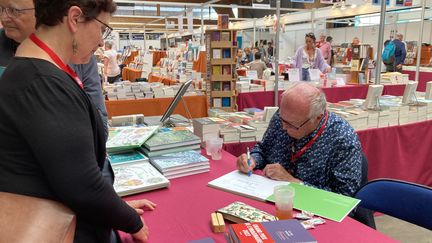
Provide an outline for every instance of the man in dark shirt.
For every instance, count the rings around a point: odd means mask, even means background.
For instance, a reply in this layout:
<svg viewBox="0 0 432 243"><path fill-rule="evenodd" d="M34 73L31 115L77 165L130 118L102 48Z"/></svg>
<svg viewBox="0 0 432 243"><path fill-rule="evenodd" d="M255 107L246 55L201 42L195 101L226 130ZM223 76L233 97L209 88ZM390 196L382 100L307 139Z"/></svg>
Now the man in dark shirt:
<svg viewBox="0 0 432 243"><path fill-rule="evenodd" d="M349 196L353 196L356 191L360 186L362 172L361 167L362 158L361 145L356 134L351 126L344 120L338 116L326 110L326 98L316 87L304 82L297 82L287 89L282 96L280 110L274 115L264 136L262 142L258 143L251 151L251 165L247 166L247 159L245 153L238 158L237 165L238 169L245 173L254 169L262 169L267 177L277 180L293 182L302 182L307 185Z"/></svg>
<svg viewBox="0 0 432 243"><path fill-rule="evenodd" d="M406 49L405 45L402 41L403 39L403 35L399 33L398 33L393 41L393 42L395 46L395 55L394 70L397 72L402 72L402 66L404 63L406 56Z"/></svg>

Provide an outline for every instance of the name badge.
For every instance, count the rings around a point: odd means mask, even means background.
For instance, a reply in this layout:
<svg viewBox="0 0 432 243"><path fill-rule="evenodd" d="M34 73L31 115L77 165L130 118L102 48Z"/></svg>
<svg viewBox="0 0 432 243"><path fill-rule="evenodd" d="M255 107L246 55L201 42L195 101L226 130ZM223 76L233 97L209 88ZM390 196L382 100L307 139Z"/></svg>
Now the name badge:
<svg viewBox="0 0 432 243"><path fill-rule="evenodd" d="M6 68L2 66L0 66L0 78L2 76L4 71Z"/></svg>

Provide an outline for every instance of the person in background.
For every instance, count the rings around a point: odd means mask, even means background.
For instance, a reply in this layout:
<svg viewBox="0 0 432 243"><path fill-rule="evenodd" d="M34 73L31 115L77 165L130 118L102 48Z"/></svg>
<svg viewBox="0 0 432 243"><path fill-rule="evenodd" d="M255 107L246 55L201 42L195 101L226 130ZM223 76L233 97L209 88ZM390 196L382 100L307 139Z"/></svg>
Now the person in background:
<svg viewBox="0 0 432 243"><path fill-rule="evenodd" d="M328 64L331 66L335 65L334 64L334 59L333 61L334 55L334 51L332 47L332 42L333 38L330 36L328 36L327 35L326 40L330 45L330 47L331 51L330 56L328 60Z"/></svg>
<svg viewBox="0 0 432 243"><path fill-rule="evenodd" d="M117 7L111 0L68 1L26 0L0 0L0 18L4 28L0 32L0 61L9 66L0 80L2 88L0 92L0 113L3 118L0 122L0 169L1 178L8 179L0 181L0 191L4 191L56 200L69 206L77 215L77 229L75 235L75 242L110 242L111 227L132 233L137 240L146 241L148 234L148 229L136 212L141 212L144 206L153 209L155 204L147 200L133 201L129 202L129 206L118 197L112 187L113 176L111 168L108 171L109 175L104 178L101 173L103 168L110 167L106 160L105 145L107 134L105 115L100 110L104 108L101 90L93 53L102 43L102 39L108 36L112 29L106 24ZM61 69L67 69L64 63L77 63L75 70L68 69L67 74ZM49 56L44 49L53 49L54 56L60 56L55 65L53 57ZM32 40L26 39L34 30L37 22L38 29ZM48 46L43 49L36 45L37 39ZM25 168L26 173L18 172Z"/></svg>
<svg viewBox="0 0 432 243"><path fill-rule="evenodd" d="M268 48L267 50L269 57L270 58L274 56L274 49L272 41L269 41L268 44Z"/></svg>
<svg viewBox="0 0 432 243"><path fill-rule="evenodd" d="M244 62L247 63L252 62L254 58L250 48L248 47L247 46L244 50Z"/></svg>
<svg viewBox="0 0 432 243"><path fill-rule="evenodd" d="M110 41L106 41L105 43L104 62L104 75L107 79L108 83L113 84L111 83L119 82L120 80L120 68L117 61L117 52L112 48L114 44Z"/></svg>
<svg viewBox="0 0 432 243"><path fill-rule="evenodd" d="M149 49L149 51L154 51L153 45L152 47L150 44Z"/></svg>
<svg viewBox="0 0 432 243"><path fill-rule="evenodd" d="M246 66L248 66L250 70L254 70L257 71L257 75L259 79L262 79L263 73L266 68L267 68L265 63L261 60L261 53L257 52L255 54L255 60L251 62Z"/></svg>
<svg viewBox="0 0 432 243"><path fill-rule="evenodd" d="M238 68L242 65L244 64L244 60L243 51L240 49L238 49L236 55L236 59L237 65L236 63L236 68Z"/></svg>
<svg viewBox="0 0 432 243"><path fill-rule="evenodd" d="M402 67L403 65L407 54L405 45L403 41L403 34L397 32L396 37L393 41L393 42L395 46L395 55L394 70L397 72L402 72Z"/></svg>
<svg viewBox="0 0 432 243"><path fill-rule="evenodd" d="M331 50L332 48L330 42L327 42L326 40L326 36L323 34L321 34L321 39L319 48L318 46L317 46L320 50L322 54L324 59L326 60L327 64L331 65L330 64L330 60L332 55L331 54Z"/></svg>
<svg viewBox="0 0 432 243"><path fill-rule="evenodd" d="M316 46L317 48L321 48L321 47L326 41L326 35L323 33L321 33L320 36L320 40L316 42Z"/></svg>
<svg viewBox="0 0 432 243"><path fill-rule="evenodd" d="M250 165L248 166L246 153L239 156L237 162L237 168L244 173L254 170L263 170L265 176L275 180L301 183L348 196L352 196L360 188L362 172L362 148L354 129L342 118L327 110L327 104L325 96L319 89L308 83L302 82L294 82L283 94L279 111L274 114L261 142L257 143L250 153L251 157Z"/></svg>
<svg viewBox="0 0 432 243"><path fill-rule="evenodd" d="M301 72L301 76L303 81L310 81L309 69L319 69L322 73L327 73L331 72L331 67L327 64L322 55L321 51L317 48L315 46L316 39L314 33L308 33L305 37L305 45L297 49L297 50L293 59L293 67L298 68Z"/></svg>
<svg viewBox="0 0 432 243"><path fill-rule="evenodd" d="M354 37L352 41L351 45L347 50L347 60L349 63L352 59L352 46L356 45L360 45L360 41L358 37Z"/></svg>

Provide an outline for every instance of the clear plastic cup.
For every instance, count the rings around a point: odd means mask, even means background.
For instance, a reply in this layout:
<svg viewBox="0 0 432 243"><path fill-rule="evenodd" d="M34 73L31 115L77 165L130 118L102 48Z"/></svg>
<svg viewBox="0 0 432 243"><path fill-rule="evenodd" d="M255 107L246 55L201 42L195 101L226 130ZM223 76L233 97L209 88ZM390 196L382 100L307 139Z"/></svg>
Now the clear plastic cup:
<svg viewBox="0 0 432 243"><path fill-rule="evenodd" d="M280 220L291 219L293 218L293 201L295 193L295 192L294 188L289 186L290 185L280 185L274 187L275 204L276 208L276 215Z"/></svg>
<svg viewBox="0 0 432 243"><path fill-rule="evenodd" d="M212 160L220 160L222 156L222 151L223 139L221 138L213 138L206 141L206 146L208 143L208 151L210 151L210 153Z"/></svg>

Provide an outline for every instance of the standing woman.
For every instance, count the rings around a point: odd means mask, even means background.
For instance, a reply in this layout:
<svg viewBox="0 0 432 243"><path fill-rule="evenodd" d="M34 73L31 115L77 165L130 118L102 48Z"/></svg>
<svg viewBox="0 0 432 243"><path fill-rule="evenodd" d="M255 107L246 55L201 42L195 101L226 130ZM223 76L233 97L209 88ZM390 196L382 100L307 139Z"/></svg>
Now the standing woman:
<svg viewBox="0 0 432 243"><path fill-rule="evenodd" d="M111 41L107 41L105 42L104 63L104 76L108 78L107 79L108 83L112 83L119 82L120 80L120 69L117 60L117 52L111 48L113 45Z"/></svg>
<svg viewBox="0 0 432 243"><path fill-rule="evenodd" d="M111 0L34 0L37 31L21 43L17 50L16 55L9 64L0 80L0 156L0 191L54 200L64 204L74 211L77 217L77 226L73 242L110 242L111 228L131 233L138 242L145 242L148 237L148 230L139 214L131 207L118 197L111 185L103 179L101 171L106 156L103 122L97 110L84 91L83 84L75 73L66 63L82 64L88 62L97 48L103 45L103 39L113 30L107 24L116 8L115 3ZM15 9L0 9L7 12Z"/></svg>
<svg viewBox="0 0 432 243"><path fill-rule="evenodd" d="M302 77L302 81L310 81L309 69L319 69L322 73L327 73L331 71L331 67L328 65L319 49L315 47L316 38L313 33L308 33L305 37L305 45L297 49L297 50L293 59L293 67L301 69Z"/></svg>

